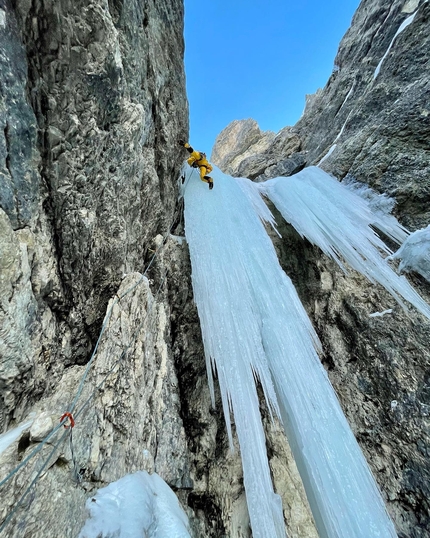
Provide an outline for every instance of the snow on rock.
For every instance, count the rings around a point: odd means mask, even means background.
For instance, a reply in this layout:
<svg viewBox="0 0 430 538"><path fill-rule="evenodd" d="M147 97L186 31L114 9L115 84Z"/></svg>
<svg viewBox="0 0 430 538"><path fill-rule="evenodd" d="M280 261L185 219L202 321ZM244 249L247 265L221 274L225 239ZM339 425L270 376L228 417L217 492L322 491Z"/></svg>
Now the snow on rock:
<svg viewBox="0 0 430 538"><path fill-rule="evenodd" d="M394 538L396 534L376 485L317 354L320 343L290 279L281 269L275 250L260 218L271 220L260 199L259 185L244 179L235 179L213 168L214 187L211 192L199 178L198 172L193 171L183 190L185 202L185 230L191 256L193 289L201 324L210 387L213 395L213 368L217 373L230 440L232 435L230 421L233 414L241 452L248 509L254 538L278 538L285 535L281 502L272 487L255 379L260 381L270 410L281 417L297 462L320 536L331 538Z"/></svg>
<svg viewBox="0 0 430 538"><path fill-rule="evenodd" d="M371 314L369 314L369 317L373 317L371 318L378 317L382 317L387 314L390 314L394 311L391 309L387 309L381 312L375 312Z"/></svg>
<svg viewBox="0 0 430 538"><path fill-rule="evenodd" d="M177 497L167 484L155 473L150 475L145 471L140 471L130 475L127 475L103 488L98 491L95 496L87 500L86 507L90 516L79 534L79 538L190 538L187 517L179 504Z"/></svg>
<svg viewBox="0 0 430 538"><path fill-rule="evenodd" d="M375 215L364 199L347 189L334 178L317 167L312 166L288 178L275 178L259 185L260 190L269 197L286 220L293 225L302 237L306 237L310 242L320 247L323 252L333 258L346 273L345 262L365 276L373 283L379 283L385 287L402 307L406 308L402 299L406 299L430 320L430 306L422 299L405 278L396 274L383 257L383 253L387 255L393 254L370 226L376 222ZM396 227L391 228L386 220L384 232L394 238L398 232Z"/></svg>
<svg viewBox="0 0 430 538"><path fill-rule="evenodd" d="M341 136L342 135L347 123L347 122L349 118L349 114L348 116L341 128L341 129L337 135L334 141L335 144L337 141ZM322 162L323 162L323 160L319 161Z"/></svg>
<svg viewBox="0 0 430 538"><path fill-rule="evenodd" d="M352 93L354 88L354 83L351 87L351 88L345 98L341 106L338 111L338 114L340 111L344 106L348 100Z"/></svg>
<svg viewBox="0 0 430 538"><path fill-rule="evenodd" d="M399 272L405 272L414 271L420 274L430 282L430 225L425 228L416 231L409 236L397 252L390 256L390 259L397 259L401 260L399 266Z"/></svg>
<svg viewBox="0 0 430 538"><path fill-rule="evenodd" d="M382 64L389 53L393 45L395 40L401 32L403 32L407 26L409 26L413 21L415 17L416 13L415 11L413 14L403 21L393 38L388 48L380 61L377 66L374 72L373 79L376 79L380 71Z"/></svg>

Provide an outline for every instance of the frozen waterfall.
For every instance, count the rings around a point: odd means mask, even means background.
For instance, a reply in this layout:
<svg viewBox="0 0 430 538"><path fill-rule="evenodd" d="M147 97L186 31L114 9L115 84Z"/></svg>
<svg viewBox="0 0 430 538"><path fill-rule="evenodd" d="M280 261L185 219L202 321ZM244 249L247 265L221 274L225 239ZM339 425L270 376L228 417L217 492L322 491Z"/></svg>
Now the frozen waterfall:
<svg viewBox="0 0 430 538"><path fill-rule="evenodd" d="M260 190L271 199L286 221L292 224L302 237L306 237L312 243L320 247L323 252L331 257L346 271L345 261L353 268L365 276L373 283L379 283L387 289L400 305L404 307L404 298L426 317L430 319L430 307L413 288L404 276L399 276L389 265L381 254L389 255L393 254L371 227L377 227L392 239L399 243L407 237L405 230L393 216L371 211L370 203L347 188L318 167L309 167L290 177L279 177L260 184Z"/></svg>
<svg viewBox="0 0 430 538"><path fill-rule="evenodd" d="M191 257L193 290L200 318L209 382L213 396L213 369L217 373L230 442L232 438L230 413L233 417L241 451L246 495L254 538L271 538L285 536L281 500L273 491L257 394L256 379L261 383L269 409L282 420L303 480L320 536L330 538L394 538L396 534L369 468L343 414L335 394L317 354L320 344L289 277L281 269L272 243L260 219L274 220L258 193L260 186L245 179L234 179L215 168L213 174L215 185L212 191L199 178L198 171L186 168L186 179L182 189L185 201L185 229ZM340 261L344 253L325 239L327 232L319 229L315 242ZM307 236L309 229L317 229L310 209L303 214L298 231ZM378 282L378 264L366 276ZM343 236L341 212L337 222L339 236ZM405 290L400 286L392 288L396 297ZM272 196L277 186L275 181L271 192L265 192ZM302 212L303 204L298 204L296 213Z"/></svg>

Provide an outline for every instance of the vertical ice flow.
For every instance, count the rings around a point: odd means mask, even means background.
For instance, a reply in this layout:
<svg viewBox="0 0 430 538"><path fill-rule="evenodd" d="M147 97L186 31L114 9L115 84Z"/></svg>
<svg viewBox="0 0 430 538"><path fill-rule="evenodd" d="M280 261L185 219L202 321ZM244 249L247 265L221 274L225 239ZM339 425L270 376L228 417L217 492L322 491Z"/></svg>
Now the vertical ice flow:
<svg viewBox="0 0 430 538"><path fill-rule="evenodd" d="M401 24L389 45L389 46L376 68L373 75L373 79L377 79L376 78L380 72L382 64L388 55L397 37L401 33L413 22L417 12L416 11L406 19Z"/></svg>
<svg viewBox="0 0 430 538"><path fill-rule="evenodd" d="M281 504L272 487L256 390L254 373L259 378L271 410L281 416L302 476L320 536L330 538L394 538L396 534L372 475L342 412L335 394L317 355L319 341L290 280L280 267L274 248L259 217L271 220L271 215L261 203L258 187L247 180L232 178L215 169L212 174L216 184L211 192L194 171L184 187L186 235L190 250L194 295L200 318L209 378L212 385L212 368L216 369L221 392L225 416L230 437L230 411L234 419L242 456L245 489L254 538L270 538L284 535Z"/></svg>
<svg viewBox="0 0 430 538"><path fill-rule="evenodd" d="M265 250L261 251L261 238L267 249L271 244L252 206L240 188L237 182L217 171L213 175L216 184L211 192L194 170L185 187L185 226L192 264L192 277L194 296L198 309L204 343L209 380L212 387L212 365L216 368L231 445L230 409L233 414L241 451L246 492L252 528L255 537L285 537L281 501L273 490L267 458L264 433L260 417L254 374L260 379L267 398L275 412L279 414L270 374L261 338L261 318L257 308L252 280L259 274L262 279L265 273L259 258L264 258ZM248 239L253 237L258 238L254 245Z"/></svg>

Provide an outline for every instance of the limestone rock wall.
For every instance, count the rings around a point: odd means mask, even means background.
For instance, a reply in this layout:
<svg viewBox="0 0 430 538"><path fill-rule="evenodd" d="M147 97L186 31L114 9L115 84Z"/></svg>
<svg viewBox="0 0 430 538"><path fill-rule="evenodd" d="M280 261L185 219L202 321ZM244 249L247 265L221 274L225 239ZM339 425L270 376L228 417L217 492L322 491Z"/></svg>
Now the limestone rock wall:
<svg viewBox="0 0 430 538"><path fill-rule="evenodd" d="M0 490L0 526L12 509L17 509L1 535L16 537L76 537L86 518L85 503L100 487L138 469L155 470L173 488L189 516L192 537L251 537L243 484L239 449L230 453L220 404L214 411L210 401L198 318L192 298L188 249L182 238L183 228L176 181L186 152L178 151L177 139L188 137L188 114L183 67L183 1L99 0L0 0L0 329L0 434L30 417L33 421L0 457L0 482L36 450L40 450ZM282 431L266 417L269 453L276 486L283 498L287 525L293 538L316 536L302 486ZM59 426L60 416L72 407L76 424L72 431ZM97 354L92 354L102 330Z"/></svg>
<svg viewBox="0 0 430 538"><path fill-rule="evenodd" d="M269 170L273 172L274 168L285 173L288 168L288 175L297 172L305 166L305 160L299 151L301 147L301 139L287 126L276 134L271 131L262 132L255 120L248 119L246 120L233 120L218 136L212 151L211 160L225 172L235 177L248 177L252 179L262 180L267 179Z"/></svg>
<svg viewBox="0 0 430 538"><path fill-rule="evenodd" d="M148 255L148 245L158 232L171 225L176 201L175 179L181 158L175 147L176 137L187 130L187 105L184 90L182 20L182 2L167 6L157 3L92 1L88 2L20 2L3 4L2 77L2 180L1 197L4 222L26 276L19 279L18 288L30 287L22 301L20 319L8 314L8 305L3 311L6 324L25 326L29 345L14 343L13 328L6 330L7 355L20 357L7 362L3 376L7 397L11 403L1 407L0 420L2 427L8 422L21 394L41 393L57 380L65 367L85 361L100 327L100 321L109 298L116 290L124 274L142 268ZM26 373L42 365L51 379L36 387Z"/></svg>
<svg viewBox="0 0 430 538"><path fill-rule="evenodd" d="M185 435L179 411L178 385L170 345L170 309L167 302L165 278L155 282L140 278L160 240L178 218L176 181L183 156L177 151L176 138L186 136L189 124L183 67L183 2L141 2L137 0L43 1L0 1L0 252L0 432L7 431L31 413L36 419L31 427L1 455L1 478L40 445L78 395L72 446L67 434L47 461L47 457L65 430L61 429L43 446L41 452L0 490L1 521L40 470L41 475L5 531L7 536L76 536L85 518L85 501L94 489L135 469L157 469L172 487L189 489L191 483ZM100 347L87 377L83 374L101 329L107 307L137 280L139 284L113 307Z"/></svg>

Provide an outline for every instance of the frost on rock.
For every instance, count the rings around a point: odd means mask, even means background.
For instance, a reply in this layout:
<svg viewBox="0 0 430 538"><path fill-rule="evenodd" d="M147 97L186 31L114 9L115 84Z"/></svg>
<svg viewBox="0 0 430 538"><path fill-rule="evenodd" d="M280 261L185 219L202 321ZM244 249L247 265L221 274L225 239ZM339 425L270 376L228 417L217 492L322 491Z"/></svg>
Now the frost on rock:
<svg viewBox="0 0 430 538"><path fill-rule="evenodd" d="M397 252L390 256L390 259L400 259L399 268L400 272L416 271L430 282L430 225L425 228L416 231L409 236Z"/></svg>
<svg viewBox="0 0 430 538"><path fill-rule="evenodd" d="M0 455L13 443L20 438L21 434L26 430L30 428L30 427L34 421L35 414L33 412L27 421L20 424L16 427L0 435Z"/></svg>
<svg viewBox="0 0 430 538"><path fill-rule="evenodd" d="M130 475L127 475L103 488L98 490L97 494L87 501L86 506L90 516L79 534L79 538L191 538L188 529L188 518L180 506L177 497L165 482L155 473L150 475L145 471L140 471Z"/></svg>
<svg viewBox="0 0 430 538"><path fill-rule="evenodd" d="M213 172L214 187L211 192L199 178L198 172L190 172L190 179L183 188L185 203L185 229L191 257L193 291L200 319L210 386L213 395L213 369L217 374L228 432L232 436L230 420L233 415L241 452L248 509L254 538L280 537L285 535L281 503L272 486L256 387L256 378L260 381L269 409L281 417L297 462L320 535L329 538L394 538L396 534L369 468L342 412L336 396L317 354L320 344L292 283L280 267L275 250L260 218L273 220L261 203L258 185L247 180L231 178L215 168Z"/></svg>
<svg viewBox="0 0 430 538"><path fill-rule="evenodd" d="M347 271L344 261L374 283L379 283L386 288L401 306L405 308L402 298L407 300L425 316L430 319L430 306L422 299L405 278L396 274L391 268L382 254L388 255L393 254L390 250L373 230L371 225L384 226L384 233L394 238L400 233L395 218L391 225L388 220L383 221L372 212L367 201L345 187L335 179L317 167L312 166L288 178L275 178L259 185L260 190L270 198L285 219L294 226L300 235L321 248L323 252L333 258L346 273Z"/></svg>
<svg viewBox="0 0 430 538"><path fill-rule="evenodd" d="M358 182L347 176L342 182L343 185L356 194L366 200L373 215L373 220L372 225L381 231L398 244L401 245L409 235L409 231L399 223L395 217L391 214L396 204L396 200L385 194L380 194L375 191L365 184Z"/></svg>

